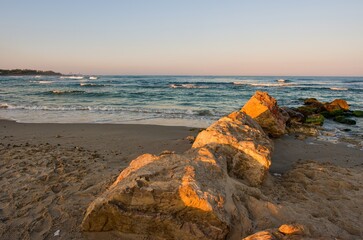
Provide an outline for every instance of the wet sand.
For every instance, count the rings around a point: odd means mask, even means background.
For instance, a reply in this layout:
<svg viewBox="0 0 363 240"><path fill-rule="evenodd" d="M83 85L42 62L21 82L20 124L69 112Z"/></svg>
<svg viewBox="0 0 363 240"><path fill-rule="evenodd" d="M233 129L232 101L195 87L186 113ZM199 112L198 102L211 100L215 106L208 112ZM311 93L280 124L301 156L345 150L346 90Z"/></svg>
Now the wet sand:
<svg viewBox="0 0 363 240"><path fill-rule="evenodd" d="M180 153L190 148L192 143L186 137L197 135L199 130L185 127L174 127L150 125L76 124L21 124L10 121L0 120L0 194L0 239L55 239L54 234L60 229L57 239L96 239L105 235L95 233L87 234L81 233L79 227L88 204L107 188L132 159L144 153L158 154L166 150ZM319 205L330 193L321 198L321 189L339 187L339 183L328 174L317 175L314 187L306 201L297 201L300 195L290 189L299 189L302 181L306 184L305 177L314 174L322 166L344 180L345 172L354 189L354 194L350 195L350 186L342 199L338 197L334 204L338 206L343 204L349 214L356 212L357 216L340 216L339 222L347 228L348 233L359 235L359 213L363 212L361 208L356 209L362 202L359 197L362 192L362 178L360 173L363 165L363 152L357 149L349 148L342 144L333 144L312 139L298 140L291 135L275 140L275 147L270 171L272 174L262 189L269 198L285 201L285 205L296 209L297 214L312 206L317 209L325 209ZM113 237L109 233L106 237Z"/></svg>

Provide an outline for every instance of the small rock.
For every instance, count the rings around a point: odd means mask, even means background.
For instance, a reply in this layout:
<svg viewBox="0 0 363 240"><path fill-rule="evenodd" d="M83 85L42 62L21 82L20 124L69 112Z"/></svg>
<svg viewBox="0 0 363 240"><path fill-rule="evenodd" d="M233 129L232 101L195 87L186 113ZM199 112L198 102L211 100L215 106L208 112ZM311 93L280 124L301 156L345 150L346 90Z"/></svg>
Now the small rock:
<svg viewBox="0 0 363 240"><path fill-rule="evenodd" d="M193 136L188 136L184 139L187 140L191 143L193 143L195 141L195 137Z"/></svg>
<svg viewBox="0 0 363 240"><path fill-rule="evenodd" d="M158 155L161 156L166 155L175 154L175 151L163 150L165 151L163 151Z"/></svg>
<svg viewBox="0 0 363 240"><path fill-rule="evenodd" d="M292 234L299 235L304 234L304 227L302 225L294 224L283 224L285 225L281 225L278 230L282 233L286 235L294 235Z"/></svg>
<svg viewBox="0 0 363 240"><path fill-rule="evenodd" d="M51 188L51 190L55 193L59 193L61 191L62 187L60 184L56 184L58 185L53 185Z"/></svg>
<svg viewBox="0 0 363 240"><path fill-rule="evenodd" d="M54 236L57 237L55 236L60 236L60 230L58 230L54 232Z"/></svg>
<svg viewBox="0 0 363 240"><path fill-rule="evenodd" d="M61 137L61 135L57 135L54 137L59 138Z"/></svg>

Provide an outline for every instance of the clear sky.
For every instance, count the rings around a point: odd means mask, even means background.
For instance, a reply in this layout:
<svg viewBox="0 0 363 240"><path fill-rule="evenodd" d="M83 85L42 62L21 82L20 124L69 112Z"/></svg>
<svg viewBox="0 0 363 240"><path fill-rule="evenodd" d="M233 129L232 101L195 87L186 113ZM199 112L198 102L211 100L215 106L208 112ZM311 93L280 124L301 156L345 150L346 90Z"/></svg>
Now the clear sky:
<svg viewBox="0 0 363 240"><path fill-rule="evenodd" d="M102 74L161 74L202 75L356 75L363 76L363 0L126 0L63 0L59 1L39 0L0 0L0 68L26 68L59 71L63 73Z"/></svg>

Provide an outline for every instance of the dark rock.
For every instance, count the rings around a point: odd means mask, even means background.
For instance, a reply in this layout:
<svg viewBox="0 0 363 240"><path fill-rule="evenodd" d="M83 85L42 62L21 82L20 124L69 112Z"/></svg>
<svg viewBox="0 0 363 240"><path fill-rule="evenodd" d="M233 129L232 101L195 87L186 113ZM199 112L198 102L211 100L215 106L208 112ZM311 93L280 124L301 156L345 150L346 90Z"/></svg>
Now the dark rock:
<svg viewBox="0 0 363 240"><path fill-rule="evenodd" d="M357 111L353 111L352 114L356 117L363 117L363 111L359 110L355 110Z"/></svg>
<svg viewBox="0 0 363 240"><path fill-rule="evenodd" d="M314 114L319 110L315 107L311 106L303 106L299 107L295 110L298 112L299 112L304 115L305 118L310 115Z"/></svg>
<svg viewBox="0 0 363 240"><path fill-rule="evenodd" d="M336 110L329 112L330 111L325 111L321 112L322 115L327 118L332 118L336 116L344 115L345 112L343 110L339 109L340 110Z"/></svg>
<svg viewBox="0 0 363 240"><path fill-rule="evenodd" d="M355 125L356 123L356 121L345 117L343 116L338 116L333 119L333 120L340 123L350 125Z"/></svg>
<svg viewBox="0 0 363 240"><path fill-rule="evenodd" d="M294 122L292 123L299 122L303 122L304 118L305 118L303 114L297 111L296 111L293 109L286 107L282 107L281 109L285 111L289 116L289 118L287 122L289 123Z"/></svg>
<svg viewBox="0 0 363 240"><path fill-rule="evenodd" d="M304 100L304 105L310 105L316 103L321 103L315 98L309 98Z"/></svg>

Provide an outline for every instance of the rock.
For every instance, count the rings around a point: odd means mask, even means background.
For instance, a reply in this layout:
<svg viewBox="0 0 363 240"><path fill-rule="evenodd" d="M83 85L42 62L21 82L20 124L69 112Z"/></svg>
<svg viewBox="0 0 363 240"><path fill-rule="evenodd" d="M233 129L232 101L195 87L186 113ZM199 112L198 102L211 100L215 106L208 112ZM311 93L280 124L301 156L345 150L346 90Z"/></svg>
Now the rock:
<svg viewBox="0 0 363 240"><path fill-rule="evenodd" d="M289 125L288 124L287 129L288 133L299 134L301 134L309 136L317 136L319 133L319 131L316 126L312 125L305 124L299 123L293 123Z"/></svg>
<svg viewBox="0 0 363 240"><path fill-rule="evenodd" d="M207 145L220 155L227 158L227 160L230 165L230 171L229 173L237 178L247 180L251 186L256 186L260 185L265 177L271 163L270 158L273 148L272 143L259 125L246 114L239 112L234 112L229 115L220 119L198 135L192 147L197 148L203 147Z"/></svg>
<svg viewBox="0 0 363 240"><path fill-rule="evenodd" d="M277 104L276 100L272 97L266 92L257 91L251 98L243 107L241 111L247 114L260 124L260 125L269 136L276 137L282 136L285 132L286 123L286 119L281 113Z"/></svg>
<svg viewBox="0 0 363 240"><path fill-rule="evenodd" d="M310 124L321 126L323 125L324 121L325 120L323 115L319 114L311 114L313 115L309 115L305 120L305 123Z"/></svg>
<svg viewBox="0 0 363 240"><path fill-rule="evenodd" d="M330 112L329 111L325 111L321 112L322 115L327 118L332 118L336 116L344 115L346 113L342 110L340 109L338 110L334 110Z"/></svg>
<svg viewBox="0 0 363 240"><path fill-rule="evenodd" d="M320 103L316 98L308 98L304 100L304 105L309 105L313 104Z"/></svg>
<svg viewBox="0 0 363 240"><path fill-rule="evenodd" d="M299 224L283 224L285 225L281 225L278 229L276 228L267 229L253 234L247 237L243 238L243 240L277 240L296 239L302 239L303 235L309 235L309 231L305 232L304 226L303 226ZM297 236L293 237L288 235L302 235L298 237Z"/></svg>
<svg viewBox="0 0 363 240"><path fill-rule="evenodd" d="M60 236L60 230L58 230L54 232L54 235L55 237Z"/></svg>
<svg viewBox="0 0 363 240"><path fill-rule="evenodd" d="M326 103L324 106L328 112L332 112L338 110L348 111L349 110L349 106L347 102L345 100L341 99L336 99L330 103Z"/></svg>
<svg viewBox="0 0 363 240"><path fill-rule="evenodd" d="M289 118L287 122L288 124L290 123L303 122L304 118L304 115L301 113L297 111L296 111L293 109L287 107L283 107L280 109L283 109L289 116Z"/></svg>
<svg viewBox="0 0 363 240"><path fill-rule="evenodd" d="M319 113L326 110L324 104L319 101L315 98L309 98L304 100L304 105L307 105L305 106L311 109L314 109L313 113Z"/></svg>
<svg viewBox="0 0 363 240"><path fill-rule="evenodd" d="M355 110L357 111L353 111L352 114L356 117L363 117L363 111L359 110Z"/></svg>
<svg viewBox="0 0 363 240"><path fill-rule="evenodd" d="M301 106L297 108L296 111L304 115L304 118L308 117L310 115L314 114L318 112L318 109L316 107L312 106Z"/></svg>
<svg viewBox="0 0 363 240"><path fill-rule="evenodd" d="M280 232L286 235L300 235L304 234L304 227L302 225L296 224L285 224L283 225L282 225L278 228L279 232Z"/></svg>
<svg viewBox="0 0 363 240"><path fill-rule="evenodd" d="M274 235L272 230L264 230L251 235L244 238L242 239L245 240L278 240L281 238L278 238Z"/></svg>
<svg viewBox="0 0 363 240"><path fill-rule="evenodd" d="M187 140L191 143L193 143L195 141L195 137L191 135L186 137L185 136L185 140Z"/></svg>
<svg viewBox="0 0 363 240"><path fill-rule="evenodd" d="M355 125L356 123L356 121L345 117L343 116L338 116L333 119L333 120L340 123L350 125Z"/></svg>
<svg viewBox="0 0 363 240"><path fill-rule="evenodd" d="M240 193L251 194L259 198L259 190L249 186L261 183L267 173L270 162L270 153L272 149L272 143L259 125L247 115L241 112L236 112L222 118L198 135L191 149L183 154L170 154L159 156L148 154L141 155L130 163L129 167L122 171L115 182L99 197L91 203L87 210L81 226L83 231L108 231L115 230L125 234L135 234L141 237L152 237L156 239L225 239L227 235L237 231L238 235L247 233L252 226L247 210L242 207L244 199L236 196ZM232 228L238 224L242 227L236 229Z"/></svg>

